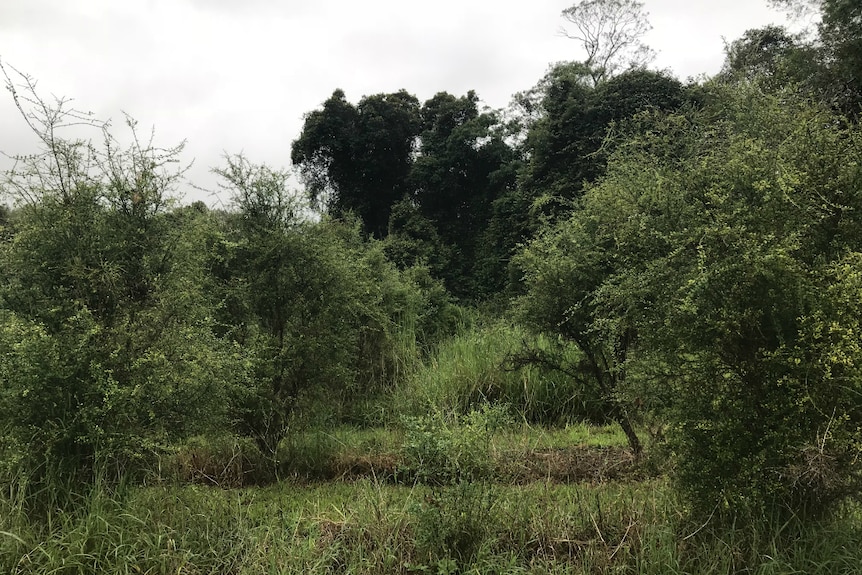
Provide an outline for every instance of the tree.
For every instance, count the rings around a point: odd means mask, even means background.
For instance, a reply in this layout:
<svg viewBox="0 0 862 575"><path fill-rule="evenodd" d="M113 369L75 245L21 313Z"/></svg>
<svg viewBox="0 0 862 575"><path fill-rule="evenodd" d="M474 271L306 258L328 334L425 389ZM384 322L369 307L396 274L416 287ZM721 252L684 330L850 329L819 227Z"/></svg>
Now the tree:
<svg viewBox="0 0 862 575"><path fill-rule="evenodd" d="M452 262L452 246L444 243L433 221L421 214L419 209L412 200L406 198L393 206L390 218L389 233L385 241L385 252L390 260L403 270L416 266L426 266L435 277L441 278L445 276Z"/></svg>
<svg viewBox="0 0 862 575"><path fill-rule="evenodd" d="M411 167L415 141L419 130L419 101L405 91L363 97L356 106L348 102L343 91L337 89L321 108L306 115L302 133L292 144L291 160L298 167L312 200L324 206L336 217L353 212L360 218L366 231L378 239L386 235L391 206L408 193L407 178Z"/></svg>
<svg viewBox="0 0 862 575"><path fill-rule="evenodd" d="M862 488L858 454L862 416L857 399L862 388L862 353L850 334L856 330L862 195L859 185L859 129L792 89L768 96L751 85L714 86L707 108L667 116L649 132L632 133L614 154L605 177L585 195L578 210L551 233L570 242L553 241L550 262L536 269L573 270L557 282L558 273L531 273L527 286L551 303L533 311L552 310L545 321L591 334L598 341L613 342L630 330L637 336L627 350L614 364L625 373L623 395L638 397L666 422L676 481L696 511L725 517L747 512L757 518L769 506L794 513L819 512Z"/></svg>
<svg viewBox="0 0 862 575"><path fill-rule="evenodd" d="M2 67L15 103L43 146L37 154L17 157L14 167L4 174L3 189L14 197L18 206L13 238L0 250L0 349L1 443L16 445L18 470L36 488L45 487L52 470L89 482L98 466L109 464L121 473L140 471L140 462L167 443L226 423L229 388L245 375L229 344L215 335L212 321L214 304L203 280L207 251L200 249L207 232L204 220L168 221L167 206L183 168L176 169L180 147L162 149L138 138L134 122L129 119L132 145L121 149L111 134L110 125L68 108L68 100L58 99L52 104L40 98L30 77ZM63 139L64 127L80 125L98 130L104 139L101 147L86 139Z"/></svg>
<svg viewBox="0 0 862 575"><path fill-rule="evenodd" d="M535 361L548 365L557 365L560 370L584 381L587 387L586 396L598 398L599 411L622 427L634 455L639 455L643 447L634 429L631 408L624 399L625 365L628 353L635 343L636 333L634 328L621 322L612 330L603 323L596 297L598 290L616 271L616 262L607 237L598 233L597 221L586 212L575 212L570 219L543 231L517 254L515 264L522 271L525 294L516 301L517 314L524 323L537 331L559 336L577 347L581 353L580 361L574 366L561 365L559 360L536 355Z"/></svg>
<svg viewBox="0 0 862 575"><path fill-rule="evenodd" d="M813 47L825 69L828 73L819 78L820 90L830 102L845 114L858 119L862 106L862 66L862 7L856 0L771 0L771 4L784 9L798 17L819 13L820 17L817 28L819 38Z"/></svg>
<svg viewBox="0 0 862 575"><path fill-rule="evenodd" d="M783 27L775 26L767 26L763 28L750 30L744 33L742 37L730 43L726 48L726 57L722 72L723 76L751 81L761 78L774 78L788 75L784 68L788 63L789 58L799 47L795 39L791 37Z"/></svg>
<svg viewBox="0 0 862 575"><path fill-rule="evenodd" d="M839 88L838 101L844 111L856 117L862 114L862 5L854 0L823 0L821 5L822 17L819 27L820 38L823 43L830 66L834 71L835 81Z"/></svg>
<svg viewBox="0 0 862 575"><path fill-rule="evenodd" d="M612 143L605 144L610 127L626 122L641 113L653 110L673 111L687 101L688 93L679 81L663 73L644 70L630 70L594 88L585 82L588 72L580 63L565 63L557 66L549 72L542 104L543 112L528 134L524 147L529 159L521 175L520 191L532 200L541 199L542 214L553 216L570 211L570 203L581 195L585 183L594 181L603 174Z"/></svg>
<svg viewBox="0 0 862 575"><path fill-rule="evenodd" d="M241 156L227 157L227 166L216 170L231 193L236 214L230 219L220 246L220 291L229 304L224 323L235 326L256 378L239 394L237 413L239 431L253 438L262 452L275 467L280 443L301 416L304 401L311 397L334 407L393 383L416 348L414 339L421 315L445 312L431 310L420 287L385 258L382 242L362 239L358 220L324 218L318 222L304 220L296 198L287 189L289 173L253 164Z"/></svg>
<svg viewBox="0 0 862 575"><path fill-rule="evenodd" d="M562 11L563 18L572 25L574 29L564 29L563 32L567 37L580 42L586 55L584 62L593 85L598 85L616 74L620 69L644 67L654 59L655 53L640 40L651 28L647 20L647 14L643 9L643 3L636 0L584 0Z"/></svg>
<svg viewBox="0 0 862 575"><path fill-rule="evenodd" d="M457 97L447 93L439 93L425 103L421 109L422 129L420 136L421 145L410 174L411 194L421 214L434 224L443 243L453 251L450 268L446 271L444 278L450 290L459 297L480 298L497 287L477 284L477 266L478 244L491 216L493 202L515 184L514 162L515 154L505 141L496 113L478 110L479 97L472 91L465 96Z"/></svg>

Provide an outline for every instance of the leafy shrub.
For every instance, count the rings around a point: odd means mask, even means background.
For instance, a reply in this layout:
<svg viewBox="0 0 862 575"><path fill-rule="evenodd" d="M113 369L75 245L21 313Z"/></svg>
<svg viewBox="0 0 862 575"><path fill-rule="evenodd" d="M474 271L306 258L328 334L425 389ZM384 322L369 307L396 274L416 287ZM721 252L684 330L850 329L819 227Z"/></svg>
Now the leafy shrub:
<svg viewBox="0 0 862 575"><path fill-rule="evenodd" d="M402 457L403 471L421 482L439 485L475 480L488 477L494 468L490 448L491 433L502 426L510 419L507 410L501 406L486 406L460 417L449 418L441 412L419 417L404 417L404 424L406 429Z"/></svg>
<svg viewBox="0 0 862 575"><path fill-rule="evenodd" d="M0 358L0 418L3 424L5 450L21 450L13 459L19 475L37 491L53 476L91 483L99 475L139 474L165 444L227 425L228 396L249 375L246 363L232 343L216 335L214 299L205 273L213 221L200 211L174 218L167 210L183 170L173 168L183 147L161 149L136 137L134 121L128 120L133 143L125 149L112 137L109 127L66 107L67 100L57 100L55 108L40 99L31 80L22 75L20 87L5 73L12 94L23 91L21 112L42 143L38 153L17 158L16 169L3 173L2 187L15 195L17 207L13 236L0 245ZM104 146L81 139L62 140L60 133L70 125L95 128Z"/></svg>
<svg viewBox="0 0 862 575"><path fill-rule="evenodd" d="M862 349L859 345L862 279L862 187L859 127L790 91L766 96L755 86L733 86L706 86L712 100L703 108L666 117L644 116L612 156L606 176L583 196L569 218L554 225L520 254L529 294L520 302L526 320L578 343L605 384L606 396L621 416L638 399L667 424L666 435L676 483L696 514L758 517L777 507L793 514L826 513L840 499L862 491L862 461L860 457Z"/></svg>

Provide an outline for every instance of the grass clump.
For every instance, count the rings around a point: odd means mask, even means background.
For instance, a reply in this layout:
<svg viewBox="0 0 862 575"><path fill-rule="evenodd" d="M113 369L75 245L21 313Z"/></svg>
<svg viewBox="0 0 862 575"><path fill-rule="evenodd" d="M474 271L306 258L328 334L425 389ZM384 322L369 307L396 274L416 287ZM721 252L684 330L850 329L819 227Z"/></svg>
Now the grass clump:
<svg viewBox="0 0 862 575"><path fill-rule="evenodd" d="M554 425L580 421L602 421L606 419L594 390L586 378L574 377L571 370L554 369L553 362L536 363L523 360L539 349L544 357L553 357L560 368L578 364L579 351L545 336L532 334L518 327L501 322L483 324L478 322L438 346L433 354L422 362L395 393L392 408L396 414L419 415L434 410L454 415L464 415L486 403L505 404L528 423Z"/></svg>
<svg viewBox="0 0 862 575"><path fill-rule="evenodd" d="M463 416L450 418L440 411L425 416L405 418L405 436L402 454L402 469L408 476L425 483L442 485L489 478L493 470L494 463L491 451L492 433L506 423L508 414L505 408L498 406L487 406Z"/></svg>

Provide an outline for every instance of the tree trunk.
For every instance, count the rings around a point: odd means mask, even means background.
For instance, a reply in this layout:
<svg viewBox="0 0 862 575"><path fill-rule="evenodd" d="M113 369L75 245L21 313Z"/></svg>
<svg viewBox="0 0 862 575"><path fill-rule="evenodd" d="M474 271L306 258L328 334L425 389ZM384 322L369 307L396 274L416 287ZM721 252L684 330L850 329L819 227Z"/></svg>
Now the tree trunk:
<svg viewBox="0 0 862 575"><path fill-rule="evenodd" d="M624 432L628 440L629 446L636 457L640 456L642 452L642 445L627 415L624 411L620 410L617 417L615 418Z"/></svg>

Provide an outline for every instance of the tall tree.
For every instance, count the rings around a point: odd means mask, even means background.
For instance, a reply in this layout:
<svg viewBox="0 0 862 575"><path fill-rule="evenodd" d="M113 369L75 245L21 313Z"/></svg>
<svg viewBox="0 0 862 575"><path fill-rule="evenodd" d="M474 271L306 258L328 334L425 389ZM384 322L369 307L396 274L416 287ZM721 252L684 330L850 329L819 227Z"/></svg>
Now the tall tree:
<svg viewBox="0 0 862 575"><path fill-rule="evenodd" d="M465 96L457 97L447 93L439 93L423 105L421 112L422 125L421 146L410 177L414 197L421 213L435 224L443 241L455 250L454 267L446 278L450 288L459 295L476 294L478 287L475 283L475 260L478 240L488 224L494 200L514 185L514 171L510 169L515 156L513 151L504 140L496 114L478 109L478 95L471 91Z"/></svg>
<svg viewBox="0 0 862 575"><path fill-rule="evenodd" d="M580 43L586 55L584 62L594 86L616 75L621 69L644 67L655 58L654 52L642 42L642 38L651 28L642 2L635 0L584 0L564 10L561 15L572 27L562 29L567 37Z"/></svg>
<svg viewBox="0 0 862 575"><path fill-rule="evenodd" d="M862 4L855 0L822 0L822 18L819 28L820 37L827 52L827 57L834 71L834 76L840 88L839 97L844 111L858 117L862 112Z"/></svg>
<svg viewBox="0 0 862 575"><path fill-rule="evenodd" d="M521 185L523 193L532 198L545 198L543 212L553 214L568 210L567 204L581 195L585 183L594 181L603 173L610 147L603 145L609 128L640 113L654 109L668 111L676 109L688 99L687 92L679 81L662 73L645 70L630 70L593 88L587 81L588 72L581 63L565 63L555 67L549 74L542 103L542 113L528 134L525 146L529 160L522 174Z"/></svg>
<svg viewBox="0 0 862 575"><path fill-rule="evenodd" d="M820 17L817 27L819 41L813 45L828 73L819 79L820 91L844 113L857 118L862 111L862 40L862 5L856 0L770 0L771 4L784 9L798 17L819 13Z"/></svg>
<svg viewBox="0 0 862 575"><path fill-rule="evenodd" d="M380 239L386 235L391 206L408 192L407 177L411 167L415 141L419 131L419 101L403 90L395 93L364 96L356 106L347 101L343 91L337 89L321 108L306 115L302 133L292 146L291 159L299 168L312 200L323 205L335 216L353 212L361 219L367 232Z"/></svg>

